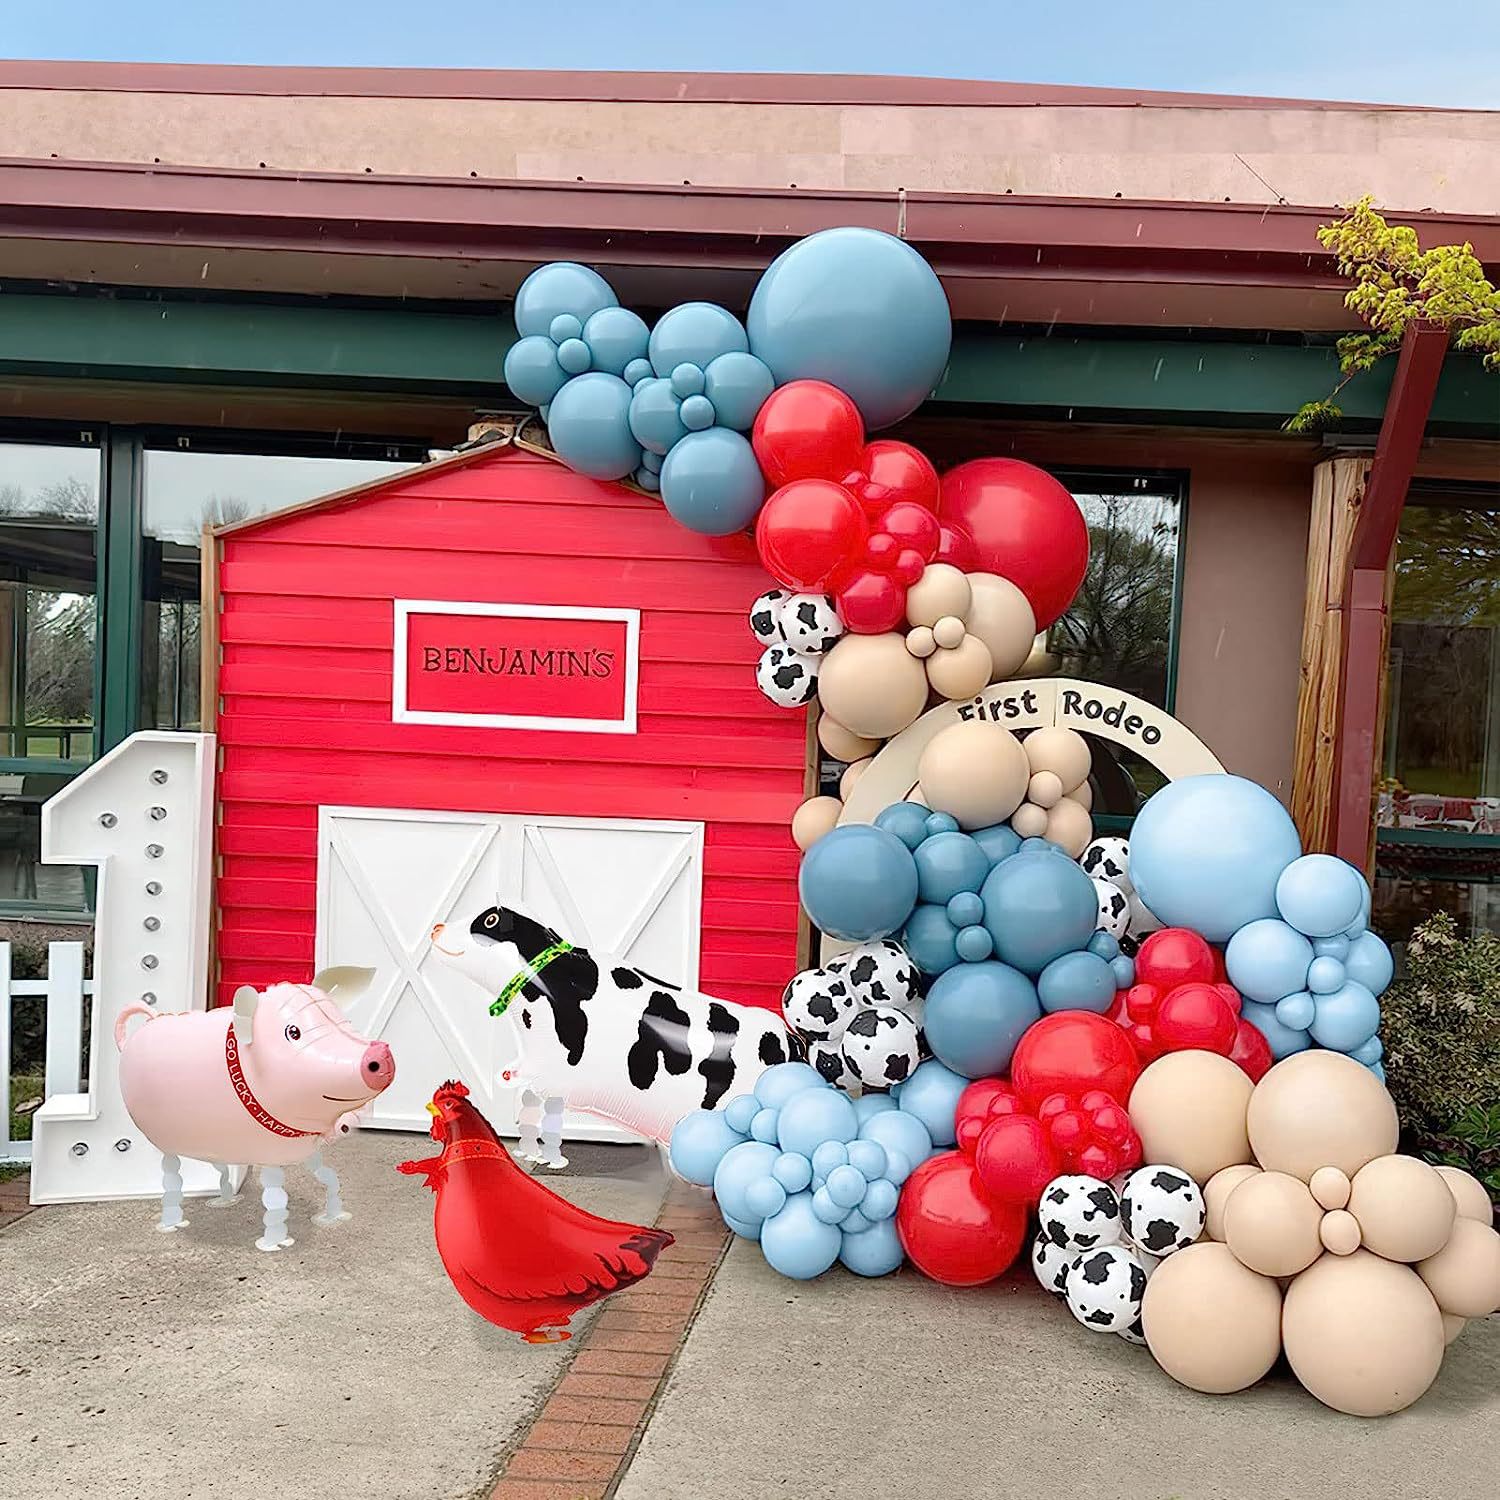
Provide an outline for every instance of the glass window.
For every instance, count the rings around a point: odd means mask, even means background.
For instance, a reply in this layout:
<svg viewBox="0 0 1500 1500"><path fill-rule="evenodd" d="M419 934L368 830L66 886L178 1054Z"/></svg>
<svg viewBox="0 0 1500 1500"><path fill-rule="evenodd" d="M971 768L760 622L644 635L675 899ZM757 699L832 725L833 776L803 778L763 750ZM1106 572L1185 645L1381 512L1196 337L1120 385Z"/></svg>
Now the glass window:
<svg viewBox="0 0 1500 1500"><path fill-rule="evenodd" d="M241 521L409 468L409 462L329 456L245 454L150 449L145 453L143 495L143 628L142 723L148 727L198 730L202 722L200 699L200 541L203 527Z"/></svg>

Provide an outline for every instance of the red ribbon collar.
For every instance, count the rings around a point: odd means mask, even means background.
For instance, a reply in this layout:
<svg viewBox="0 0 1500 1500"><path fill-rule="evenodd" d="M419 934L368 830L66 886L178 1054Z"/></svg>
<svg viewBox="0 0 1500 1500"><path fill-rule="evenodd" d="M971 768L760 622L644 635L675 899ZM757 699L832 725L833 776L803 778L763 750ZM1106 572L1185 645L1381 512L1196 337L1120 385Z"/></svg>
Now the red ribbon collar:
<svg viewBox="0 0 1500 1500"><path fill-rule="evenodd" d="M315 1136L320 1132L294 1128L280 1121L266 1110L256 1098L248 1083L240 1062L236 1035L232 1021L226 1033L225 1057L229 1078L236 1094L247 1113L260 1125L271 1133L284 1138L303 1138Z"/></svg>
<svg viewBox="0 0 1500 1500"><path fill-rule="evenodd" d="M441 1156L441 1163L445 1168L460 1161L470 1159L497 1159L502 1153L509 1159L509 1154L504 1148L489 1140L468 1138L455 1141L445 1146Z"/></svg>

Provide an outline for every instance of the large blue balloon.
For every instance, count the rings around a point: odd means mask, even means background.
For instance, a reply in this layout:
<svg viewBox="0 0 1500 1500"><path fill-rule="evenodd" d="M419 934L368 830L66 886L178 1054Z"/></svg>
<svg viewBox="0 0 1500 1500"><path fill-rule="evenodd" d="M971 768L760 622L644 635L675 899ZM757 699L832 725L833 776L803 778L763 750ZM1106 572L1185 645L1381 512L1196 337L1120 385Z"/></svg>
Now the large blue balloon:
<svg viewBox="0 0 1500 1500"><path fill-rule="evenodd" d="M514 395L527 404L540 407L548 404L570 377L558 361L557 345L545 335L533 335L519 340L507 351L503 367L504 379Z"/></svg>
<svg viewBox="0 0 1500 1500"><path fill-rule="evenodd" d="M1103 1015L1109 1010L1115 999L1116 981L1110 962L1090 951L1065 953L1048 964L1037 979L1037 992L1042 1009L1048 1013L1066 1010L1084 1010Z"/></svg>
<svg viewBox="0 0 1500 1500"><path fill-rule="evenodd" d="M818 231L785 250L766 270L753 295L747 319L750 350L769 366L779 385L798 379L823 380L845 391L857 404L869 429L885 427L914 411L943 378L951 345L951 316L943 288L929 265L909 244L879 231L855 226Z"/></svg>
<svg viewBox="0 0 1500 1500"><path fill-rule="evenodd" d="M1226 969L1230 981L1244 998L1273 1006L1277 1000L1306 988L1309 967L1314 959L1313 945L1300 933L1283 921L1273 918L1263 918L1244 925L1231 937L1225 950Z"/></svg>
<svg viewBox="0 0 1500 1500"><path fill-rule="evenodd" d="M989 873L990 863L980 845L965 833L955 831L936 834L924 840L914 853L919 883L919 900L943 905L959 892L977 892Z"/></svg>
<svg viewBox="0 0 1500 1500"><path fill-rule="evenodd" d="M1266 790L1245 778L1221 773L1195 776L1168 783L1149 798L1140 811L1130 834L1130 877L1143 904L1164 925L1189 927L1213 942L1224 942L1247 923L1276 915L1276 883L1283 870L1301 855L1300 841L1287 810Z"/></svg>
<svg viewBox="0 0 1500 1500"><path fill-rule="evenodd" d="M1273 1057L1276 1061L1311 1047L1311 1039L1305 1029L1297 1029L1285 1025L1277 1018L1275 1005L1243 999L1240 1015L1262 1033L1269 1046Z"/></svg>
<svg viewBox="0 0 1500 1500"><path fill-rule="evenodd" d="M1394 969L1392 955L1386 943L1375 933L1365 932L1353 940L1344 961L1346 979L1356 982L1378 996L1386 989L1392 980Z"/></svg>
<svg viewBox="0 0 1500 1500"><path fill-rule="evenodd" d="M601 480L619 480L635 471L641 463L641 448L631 431L628 417L632 389L618 376L598 371L586 373L568 381L551 401L547 416L548 434L560 458L577 472Z"/></svg>
<svg viewBox="0 0 1500 1500"><path fill-rule="evenodd" d="M679 524L702 535L722 536L741 531L753 523L765 499L765 483L751 445L743 435L726 427L712 427L685 435L668 451L660 473L660 494L667 510Z"/></svg>
<svg viewBox="0 0 1500 1500"><path fill-rule="evenodd" d="M839 1259L849 1270L861 1276L872 1277L882 1276L898 1270L903 1260L903 1252L893 1217L887 1217L856 1234L843 1233Z"/></svg>
<svg viewBox="0 0 1500 1500"><path fill-rule="evenodd" d="M955 1139L953 1122L958 1096L968 1083L930 1060L914 1072L903 1090L903 1104L896 1110L880 1112L864 1120L860 1125L859 1140L877 1142L887 1153L887 1176L896 1181L889 1158L895 1153L903 1157L909 1172L930 1156L935 1145L952 1145ZM904 1093L917 1084L917 1108L905 1108Z"/></svg>
<svg viewBox="0 0 1500 1500"><path fill-rule="evenodd" d="M657 376L670 377L678 366L689 363L702 370L724 353L747 351L748 341L745 329L734 315L718 305L706 302L691 302L676 306L660 318L650 334L649 357Z"/></svg>
<svg viewBox="0 0 1500 1500"><path fill-rule="evenodd" d="M590 352L590 368L622 376L632 362L645 356L650 332L641 318L633 312L621 307L608 307L592 314L583 325L581 339Z"/></svg>
<svg viewBox="0 0 1500 1500"><path fill-rule="evenodd" d="M721 1159L713 1176L713 1191L722 1213L748 1223L754 1223L761 1218L746 1200L746 1195L753 1183L769 1176L780 1153L775 1146L757 1141L748 1141L732 1147Z"/></svg>
<svg viewBox="0 0 1500 1500"><path fill-rule="evenodd" d="M673 1129L670 1140L669 1157L672 1166L685 1180L701 1186L711 1186L720 1160L733 1146L743 1143L744 1137L730 1126L723 1111L698 1109L683 1117Z"/></svg>
<svg viewBox="0 0 1500 1500"><path fill-rule="evenodd" d="M781 1274L793 1279L810 1279L829 1269L838 1258L843 1238L842 1232L835 1224L825 1223L813 1210L812 1193L802 1192L789 1196L780 1211L762 1224L760 1244L767 1263Z"/></svg>
<svg viewBox="0 0 1500 1500"><path fill-rule="evenodd" d="M1361 984L1349 981L1334 993L1319 995L1316 999L1315 1014L1309 1029L1313 1039L1323 1047L1344 1052L1352 1051L1375 1035L1380 1023L1380 1008L1375 996Z"/></svg>
<svg viewBox="0 0 1500 1500"><path fill-rule="evenodd" d="M591 269L573 262L554 262L542 266L528 275L518 290L514 308L516 327L521 336L548 335L554 319L560 315L570 315L581 325L600 309L617 305L617 298L607 282Z"/></svg>
<svg viewBox="0 0 1500 1500"><path fill-rule="evenodd" d="M1098 918L1098 896L1091 879L1074 863L1053 846L1033 851L1024 850L995 866L983 884L984 925L994 939L995 953L1001 961L1034 977L1060 955L1084 948L1093 935Z"/></svg>
<svg viewBox="0 0 1500 1500"><path fill-rule="evenodd" d="M813 922L825 933L851 942L883 938L899 929L910 915L917 900L918 877L911 851L895 835L871 825L853 824L835 828L812 845L804 855L799 872L799 891L803 905Z"/></svg>
<svg viewBox="0 0 1500 1500"><path fill-rule="evenodd" d="M809 1089L796 1094L781 1106L778 1119L778 1140L783 1152L799 1154L811 1158L818 1146L830 1141L847 1142L857 1138L859 1122L850 1097L835 1088L826 1087L818 1090Z"/></svg>
<svg viewBox="0 0 1500 1500"><path fill-rule="evenodd" d="M1004 1073L1022 1033L1042 1016L1035 985L1026 975L1004 963L988 961L957 966L936 978L928 994L924 1014L924 1031L934 1055L951 1070L971 1079ZM901 1101L906 1108L910 1081Z"/></svg>
<svg viewBox="0 0 1500 1500"><path fill-rule="evenodd" d="M940 975L960 962L956 940L958 931L948 916L944 907L922 903L916 906L902 933L901 942L919 971L927 975Z"/></svg>
<svg viewBox="0 0 1500 1500"><path fill-rule="evenodd" d="M747 352L732 351L714 358L705 368L705 395L713 406L717 425L743 431L750 429L761 406L774 388L774 378L764 363Z"/></svg>

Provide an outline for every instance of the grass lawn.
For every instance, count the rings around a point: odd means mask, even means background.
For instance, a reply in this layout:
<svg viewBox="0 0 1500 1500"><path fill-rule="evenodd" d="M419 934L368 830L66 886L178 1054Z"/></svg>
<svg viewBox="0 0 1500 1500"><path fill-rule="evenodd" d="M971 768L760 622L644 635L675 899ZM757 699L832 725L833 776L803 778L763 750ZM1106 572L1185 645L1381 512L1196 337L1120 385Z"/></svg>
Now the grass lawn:
<svg viewBox="0 0 1500 1500"><path fill-rule="evenodd" d="M17 1106L42 1096L44 1085L43 1073L12 1074L10 1081L10 1103L9 1140L29 1140L32 1136L32 1113L17 1113Z"/></svg>

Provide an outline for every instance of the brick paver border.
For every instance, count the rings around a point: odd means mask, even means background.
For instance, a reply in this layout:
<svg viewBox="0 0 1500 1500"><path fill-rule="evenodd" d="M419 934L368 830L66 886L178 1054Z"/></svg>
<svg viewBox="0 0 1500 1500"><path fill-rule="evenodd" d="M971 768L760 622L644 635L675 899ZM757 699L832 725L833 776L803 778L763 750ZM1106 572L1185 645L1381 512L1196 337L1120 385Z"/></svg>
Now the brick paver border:
<svg viewBox="0 0 1500 1500"><path fill-rule="evenodd" d="M29 1173L25 1173L0 1182L0 1233L31 1211L33 1206L29 1200Z"/></svg>
<svg viewBox="0 0 1500 1500"><path fill-rule="evenodd" d="M655 1222L677 1237L645 1280L605 1300L593 1322L576 1341L576 1350L543 1406L506 1455L488 1500L606 1500L623 1477L731 1238L716 1207L703 1194L674 1183Z"/></svg>

